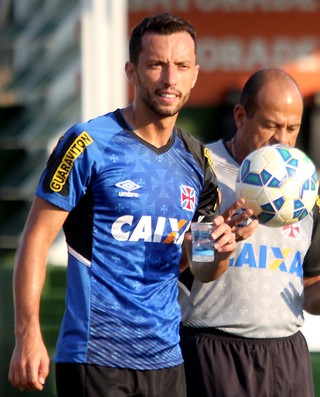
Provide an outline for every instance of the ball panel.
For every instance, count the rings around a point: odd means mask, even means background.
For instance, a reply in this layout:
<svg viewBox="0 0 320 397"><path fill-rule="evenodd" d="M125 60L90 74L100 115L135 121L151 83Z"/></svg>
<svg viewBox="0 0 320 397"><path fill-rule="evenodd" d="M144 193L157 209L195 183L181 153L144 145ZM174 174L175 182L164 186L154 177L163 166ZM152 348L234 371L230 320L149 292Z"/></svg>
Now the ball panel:
<svg viewBox="0 0 320 397"><path fill-rule="evenodd" d="M267 224L271 225L272 224L272 220L276 215L277 214L267 213L262 211L262 212L259 213L257 217L258 221L263 224Z"/></svg>
<svg viewBox="0 0 320 397"><path fill-rule="evenodd" d="M278 151L277 151L282 158L284 162L286 162L293 158L292 157L290 151L283 147L281 148L279 148Z"/></svg>
<svg viewBox="0 0 320 397"><path fill-rule="evenodd" d="M263 183L259 174L251 172L250 172L243 178L243 182L248 184L250 185L259 186L263 186Z"/></svg>

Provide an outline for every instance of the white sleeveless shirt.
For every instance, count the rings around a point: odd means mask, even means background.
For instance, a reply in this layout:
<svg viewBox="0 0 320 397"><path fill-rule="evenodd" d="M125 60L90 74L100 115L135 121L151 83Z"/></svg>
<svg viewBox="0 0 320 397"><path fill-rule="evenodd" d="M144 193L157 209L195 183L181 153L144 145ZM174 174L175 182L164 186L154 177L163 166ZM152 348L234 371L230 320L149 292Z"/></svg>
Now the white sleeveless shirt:
<svg viewBox="0 0 320 397"><path fill-rule="evenodd" d="M310 213L306 218L294 225L276 228L259 225L253 235L246 240L238 243L236 251L230 258L228 270L216 281L204 284L194 278L191 289L179 282L179 300L182 310L182 324L191 327L214 327L223 331L244 337L257 338L269 338L284 337L294 334L303 325L303 260L310 245L313 223L313 218ZM210 149L222 196L221 212L236 200L235 185L239 165L230 154L221 140L206 146Z"/></svg>

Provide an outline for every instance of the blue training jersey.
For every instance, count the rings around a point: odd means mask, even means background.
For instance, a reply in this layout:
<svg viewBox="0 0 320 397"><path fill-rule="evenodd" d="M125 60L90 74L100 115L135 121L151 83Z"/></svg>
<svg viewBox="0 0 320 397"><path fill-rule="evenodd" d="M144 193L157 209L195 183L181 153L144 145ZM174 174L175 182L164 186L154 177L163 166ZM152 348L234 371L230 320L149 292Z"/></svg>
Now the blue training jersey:
<svg viewBox="0 0 320 397"><path fill-rule="evenodd" d="M58 339L55 361L95 364L113 367L148 370L172 367L182 363L179 341L180 307L177 301L177 284L184 234L192 220L203 216L209 219L214 217L218 200L217 182L207 149L195 138L176 127L168 144L158 149L141 139L129 129L119 110L83 123L73 126L59 141L48 161L37 190L37 196L69 212L64 228L68 251L68 261L66 307Z"/></svg>

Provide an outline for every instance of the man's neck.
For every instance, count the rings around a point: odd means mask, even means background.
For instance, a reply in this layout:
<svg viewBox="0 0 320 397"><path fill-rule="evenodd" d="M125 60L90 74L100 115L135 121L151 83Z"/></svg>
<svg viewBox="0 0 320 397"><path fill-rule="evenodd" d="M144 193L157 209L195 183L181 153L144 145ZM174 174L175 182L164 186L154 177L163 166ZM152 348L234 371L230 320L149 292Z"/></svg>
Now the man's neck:
<svg viewBox="0 0 320 397"><path fill-rule="evenodd" d="M137 136L144 140L155 147L159 148L166 145L170 139L175 123L177 116L173 116L164 118L159 118L158 120L154 117L148 120L147 117L141 117L138 111L134 111L133 106L129 106L122 111L123 116L127 122L131 127Z"/></svg>
<svg viewBox="0 0 320 397"><path fill-rule="evenodd" d="M241 144L242 143L238 140L236 134L230 141L226 142L227 146L233 157L240 165L244 159L247 156L243 155Z"/></svg>

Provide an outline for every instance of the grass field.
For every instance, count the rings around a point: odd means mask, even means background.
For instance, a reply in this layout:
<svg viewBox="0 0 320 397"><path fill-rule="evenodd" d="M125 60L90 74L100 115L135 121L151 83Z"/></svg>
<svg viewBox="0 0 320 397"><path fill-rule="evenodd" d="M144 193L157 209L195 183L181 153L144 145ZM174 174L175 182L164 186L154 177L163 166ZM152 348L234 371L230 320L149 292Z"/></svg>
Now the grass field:
<svg viewBox="0 0 320 397"><path fill-rule="evenodd" d="M311 354L311 358L313 370L313 374L315 390L315 397L320 397L320 352L312 352Z"/></svg>

